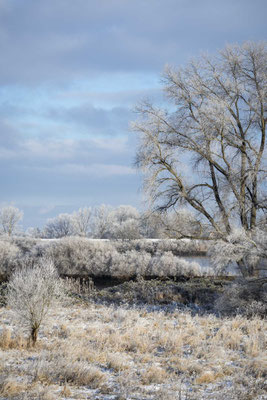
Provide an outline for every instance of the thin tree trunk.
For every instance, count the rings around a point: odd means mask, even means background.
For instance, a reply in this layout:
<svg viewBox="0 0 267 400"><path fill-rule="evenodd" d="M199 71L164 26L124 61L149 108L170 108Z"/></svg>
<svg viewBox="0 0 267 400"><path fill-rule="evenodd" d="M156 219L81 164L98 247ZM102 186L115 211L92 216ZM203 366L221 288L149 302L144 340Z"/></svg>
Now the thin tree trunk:
<svg viewBox="0 0 267 400"><path fill-rule="evenodd" d="M31 337L30 337L32 345L35 346L37 340L38 332L38 327L35 327L35 326L31 328Z"/></svg>

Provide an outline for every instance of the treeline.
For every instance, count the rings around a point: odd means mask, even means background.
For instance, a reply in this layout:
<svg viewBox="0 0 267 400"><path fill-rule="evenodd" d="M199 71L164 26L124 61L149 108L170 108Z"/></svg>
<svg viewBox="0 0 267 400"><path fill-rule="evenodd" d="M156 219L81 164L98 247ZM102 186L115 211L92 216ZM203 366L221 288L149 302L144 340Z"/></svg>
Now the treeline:
<svg viewBox="0 0 267 400"><path fill-rule="evenodd" d="M210 234L204 225L200 226L200 223L193 214L186 209L166 213L146 212L142 213L134 207L129 205L121 205L115 208L104 204L97 207L85 207L73 212L72 214L62 213L55 217L47 220L44 227L28 228L26 232L21 231L19 224L23 217L23 212L13 206L4 207L0 209L0 233L10 236L17 235L24 235L36 238L45 238L50 239L74 236L103 239L127 239L131 240L143 238L159 239L172 238L201 238L204 234L207 238Z"/></svg>
<svg viewBox="0 0 267 400"><path fill-rule="evenodd" d="M138 239L143 237L158 238L162 237L163 231L160 221L160 216L147 214L141 214L136 208L129 205L122 205L116 208L106 205L102 205L94 208L89 207L81 208L71 214L60 214L54 218L48 220L46 224L42 230L32 232L34 237L51 238L60 238L68 236L74 236L94 238L105 239Z"/></svg>
<svg viewBox="0 0 267 400"><path fill-rule="evenodd" d="M23 218L23 212L14 206L8 206L0 208L0 233L10 236L17 235L24 235L37 238L61 238L69 236L74 236L105 239L128 239L151 238L162 238L166 237L165 220L160 214L150 213L140 213L135 207L128 205L122 205L115 208L104 204L97 207L85 207L73 212L72 214L62 213L55 217L47 220L44 227L28 228L24 233L19 225Z"/></svg>

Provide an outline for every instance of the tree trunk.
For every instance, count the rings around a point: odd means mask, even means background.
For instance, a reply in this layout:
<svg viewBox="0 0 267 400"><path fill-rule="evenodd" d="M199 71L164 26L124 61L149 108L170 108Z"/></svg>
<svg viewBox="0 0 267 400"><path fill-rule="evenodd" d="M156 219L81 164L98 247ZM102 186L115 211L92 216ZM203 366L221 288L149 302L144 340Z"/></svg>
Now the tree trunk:
<svg viewBox="0 0 267 400"><path fill-rule="evenodd" d="M37 340L38 332L38 327L35 327L35 326L31 328L31 333L30 340L33 346L35 346Z"/></svg>

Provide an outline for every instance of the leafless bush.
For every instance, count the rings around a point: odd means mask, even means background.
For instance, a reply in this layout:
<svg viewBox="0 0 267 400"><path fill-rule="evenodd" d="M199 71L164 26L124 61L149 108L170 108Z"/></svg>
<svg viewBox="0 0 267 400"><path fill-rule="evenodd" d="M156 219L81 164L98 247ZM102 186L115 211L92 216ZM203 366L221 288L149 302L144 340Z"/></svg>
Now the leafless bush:
<svg viewBox="0 0 267 400"><path fill-rule="evenodd" d="M53 302L62 294L62 287L55 268L52 261L47 259L43 259L33 266L21 268L14 271L7 286L7 302L8 304L14 312L16 317L30 333L29 339L32 341L33 345L35 345L40 326Z"/></svg>

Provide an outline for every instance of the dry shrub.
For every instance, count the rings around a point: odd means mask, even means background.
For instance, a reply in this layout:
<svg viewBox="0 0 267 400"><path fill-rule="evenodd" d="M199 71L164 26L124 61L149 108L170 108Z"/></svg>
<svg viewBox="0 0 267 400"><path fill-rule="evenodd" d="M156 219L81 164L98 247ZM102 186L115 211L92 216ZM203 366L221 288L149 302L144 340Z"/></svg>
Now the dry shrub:
<svg viewBox="0 0 267 400"><path fill-rule="evenodd" d="M162 368L158 366L151 366L144 371L141 376L143 384L148 385L154 383L158 383L158 384L162 383L167 379L168 375L166 371Z"/></svg>

